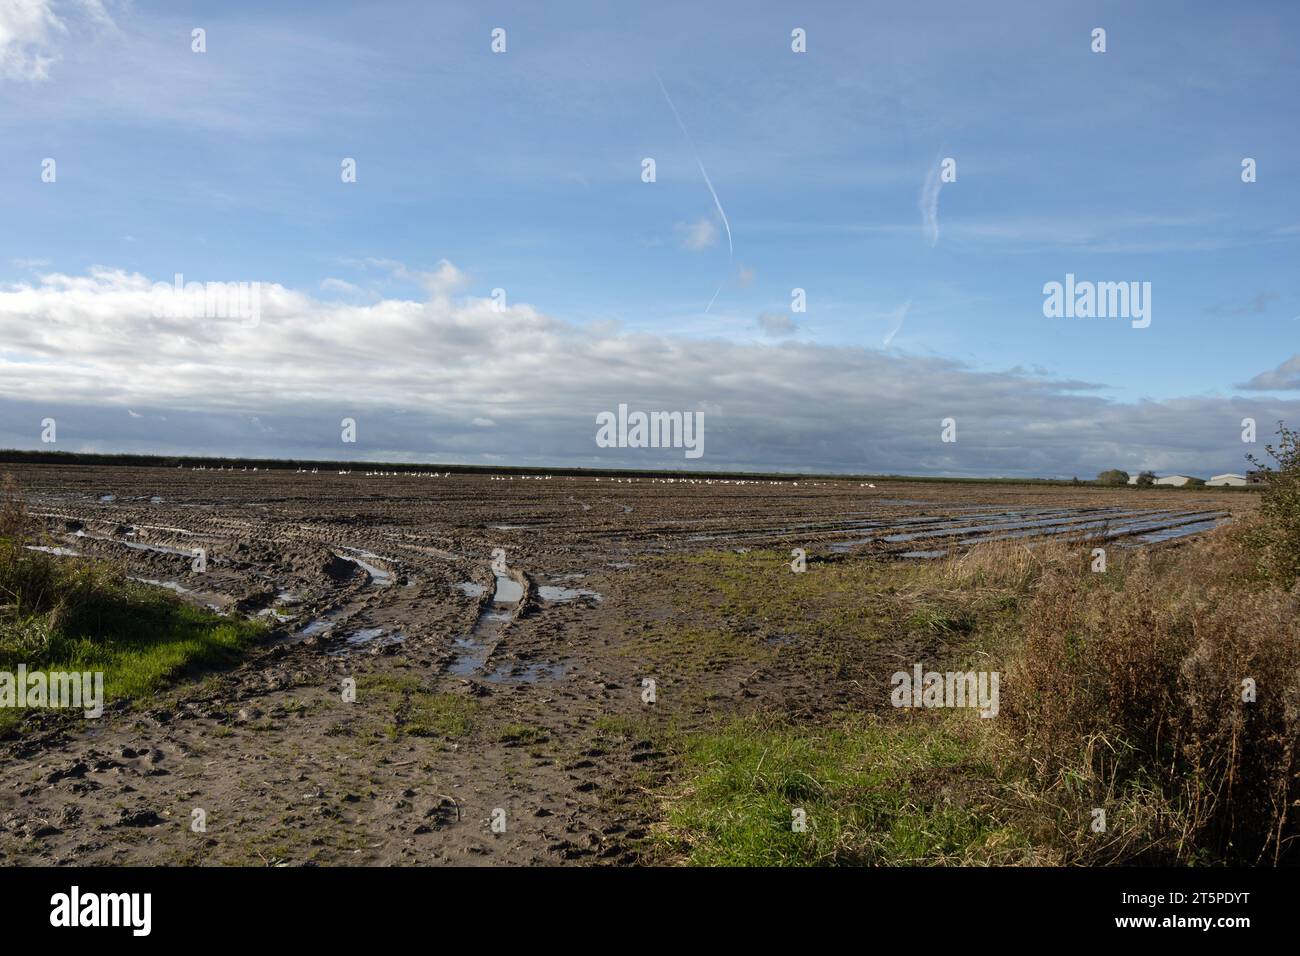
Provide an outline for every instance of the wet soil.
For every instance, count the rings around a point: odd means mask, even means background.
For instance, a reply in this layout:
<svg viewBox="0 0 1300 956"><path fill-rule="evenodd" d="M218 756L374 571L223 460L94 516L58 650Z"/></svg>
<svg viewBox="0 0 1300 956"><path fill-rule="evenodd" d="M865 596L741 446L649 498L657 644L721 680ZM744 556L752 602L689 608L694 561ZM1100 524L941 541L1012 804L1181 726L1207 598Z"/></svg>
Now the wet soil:
<svg viewBox="0 0 1300 956"><path fill-rule="evenodd" d="M903 642L863 651L836 680L810 669L797 636L766 633L762 620L724 619L736 645L701 659L647 645L665 626L688 635L698 612L681 610L682 561L699 552L806 549L810 560L928 560L991 537L1051 537L1165 547L1254 508L1254 496L1240 493L891 482L750 482L262 472L23 466L13 468L46 548L66 561L100 558L123 562L129 574L199 604L268 621L268 638L230 671L188 676L155 699L134 705L114 701L98 721L38 713L0 745L0 862L38 864L432 864L633 863L643 859L654 808L647 794L672 771L651 730L668 726L688 730L723 715L769 709L812 714L868 705L860 686L918 651ZM653 704L643 696L647 679L657 684Z"/></svg>

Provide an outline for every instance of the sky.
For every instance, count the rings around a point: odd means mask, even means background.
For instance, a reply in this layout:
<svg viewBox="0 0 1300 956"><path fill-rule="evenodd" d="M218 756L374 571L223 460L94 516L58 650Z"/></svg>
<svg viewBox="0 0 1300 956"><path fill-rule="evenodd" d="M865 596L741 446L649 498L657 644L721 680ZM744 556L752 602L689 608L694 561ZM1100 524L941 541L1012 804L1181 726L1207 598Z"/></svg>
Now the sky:
<svg viewBox="0 0 1300 956"><path fill-rule="evenodd" d="M503 464L1068 477L1114 468L1203 475L1243 471L1281 420L1300 423L1300 123L1300 6L1288 1L1192 2L821 3L807 9L780 3L222 3L0 0L0 448ZM618 408L702 414L705 453L688 461L681 448L599 447L596 416ZM1044 315L1045 285L1067 278L1148 288L1149 322ZM256 286L258 315L192 315L157 291L181 273L185 280ZM1258 445L1242 442L1242 419L1257 421Z"/></svg>

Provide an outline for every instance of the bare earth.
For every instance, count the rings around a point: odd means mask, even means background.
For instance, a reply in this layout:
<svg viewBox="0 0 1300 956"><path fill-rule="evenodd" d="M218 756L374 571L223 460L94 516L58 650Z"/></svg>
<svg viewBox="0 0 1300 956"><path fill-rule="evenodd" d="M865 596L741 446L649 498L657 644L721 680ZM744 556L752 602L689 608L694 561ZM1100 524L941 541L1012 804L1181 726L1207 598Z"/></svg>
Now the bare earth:
<svg viewBox="0 0 1300 956"><path fill-rule="evenodd" d="M879 705L860 691L864 681L893 670L906 648L881 646L834 682L808 671L800 634L767 634L762 620L728 620L728 626L762 652L679 659L646 637L692 626L682 561L700 552L807 549L810 561L862 560L865 555L917 560L982 537L1092 534L1109 546L1163 546L1255 507L1254 495L1232 492L890 482L762 482L386 475L24 466L12 468L51 548L125 562L130 574L231 614L261 615L273 625L269 638L233 670L187 678L143 705L112 704L99 721L40 714L0 747L0 862L36 864L432 864L629 863L647 860L645 838L656 812L650 793L672 770L638 726L696 726L716 716L771 706L815 712ZM191 571L193 550L206 551L207 571ZM190 829L195 809L206 813L206 833ZM342 699L345 680L358 682L355 703ZM656 682L656 702L642 701L646 678Z"/></svg>

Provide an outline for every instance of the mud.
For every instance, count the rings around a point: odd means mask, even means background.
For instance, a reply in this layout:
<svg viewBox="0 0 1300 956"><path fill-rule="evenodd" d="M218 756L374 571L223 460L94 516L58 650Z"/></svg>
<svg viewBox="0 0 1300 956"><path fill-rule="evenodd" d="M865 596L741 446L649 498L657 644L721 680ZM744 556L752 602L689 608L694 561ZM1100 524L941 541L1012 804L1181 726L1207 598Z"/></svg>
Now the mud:
<svg viewBox="0 0 1300 956"><path fill-rule="evenodd" d="M438 864L633 863L641 859L649 824L645 792L671 769L637 725L691 727L726 713L796 706L810 712L862 705L857 679L830 683L807 671L797 635L764 632L761 621L730 620L732 632L753 637L754 659L723 653L690 670L670 653L648 653L640 636L677 613L679 559L699 552L806 549L810 559L926 561L993 536L1061 536L1142 546L1176 546L1180 535L1201 533L1254 507L1254 496L1236 493L956 484L623 479L611 501L608 478L505 479L497 476L253 472L28 466L12 468L43 537L36 545L65 560L106 559L188 601L268 621L267 639L230 670L192 677L140 706L113 702L97 722L37 714L0 747L0 863ZM860 667L888 672L910 646L866 650ZM643 702L641 681L651 675L660 683L659 703ZM190 827L196 808L206 814L206 832ZM508 572L492 569L495 549L503 550ZM496 810L504 810L505 833L490 827ZM206 571L192 567L197 548L206 553ZM356 702L342 699L348 681L356 681Z"/></svg>

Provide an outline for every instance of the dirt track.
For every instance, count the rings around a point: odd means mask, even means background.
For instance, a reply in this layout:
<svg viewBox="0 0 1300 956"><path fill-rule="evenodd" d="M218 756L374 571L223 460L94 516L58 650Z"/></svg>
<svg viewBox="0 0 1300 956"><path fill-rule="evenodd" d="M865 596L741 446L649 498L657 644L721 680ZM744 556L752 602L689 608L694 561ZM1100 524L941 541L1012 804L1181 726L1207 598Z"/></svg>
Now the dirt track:
<svg viewBox="0 0 1300 956"><path fill-rule="evenodd" d="M482 863L635 862L651 813L644 790L662 780L668 764L636 727L673 721L686 728L715 714L758 708L871 706L856 698L853 681L828 685L780 647L749 661L727 653L687 666L669 654L647 653L640 637L662 624L690 624L675 608L681 555L707 550L806 548L811 561L943 550L958 540L1021 534L1095 534L1121 545L1208 526L1254 507L1254 495L1231 492L905 483L754 483L420 475L313 474L74 467L11 468L52 549L125 562L131 574L228 613L259 614L274 624L271 639L235 670L182 684L150 706L112 707L100 721L39 720L0 751L6 785L0 792L0 863ZM657 703L642 702L642 679L656 680ZM194 809L207 813L206 834L189 829ZM737 631L761 633L762 621L732 621ZM358 700L344 703L340 688L355 678ZM505 833L492 832L496 809L505 810ZM206 570L192 570L194 550L203 549ZM896 654L861 664L883 671Z"/></svg>

